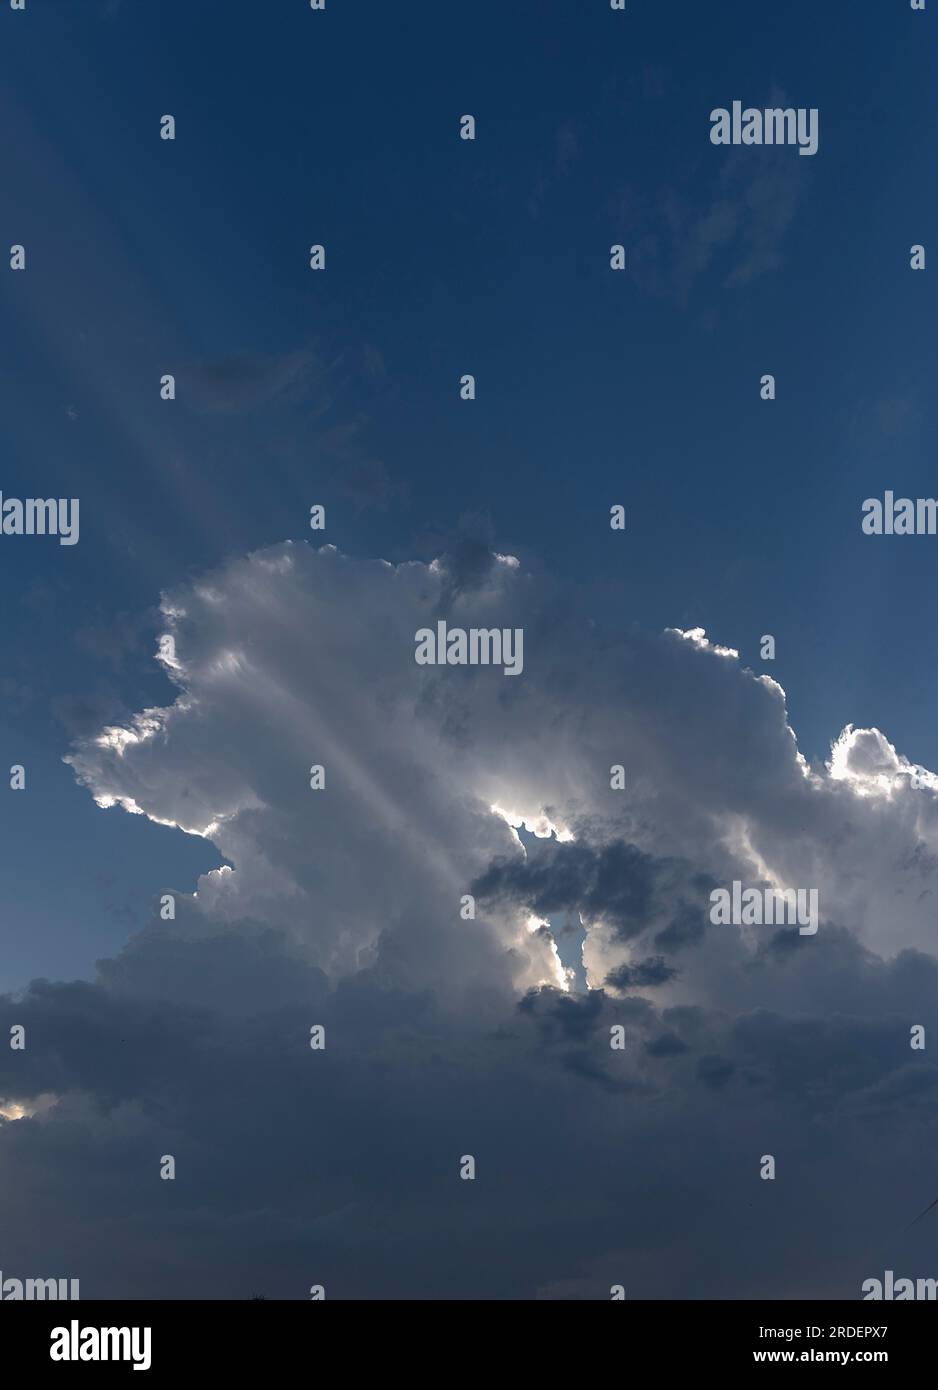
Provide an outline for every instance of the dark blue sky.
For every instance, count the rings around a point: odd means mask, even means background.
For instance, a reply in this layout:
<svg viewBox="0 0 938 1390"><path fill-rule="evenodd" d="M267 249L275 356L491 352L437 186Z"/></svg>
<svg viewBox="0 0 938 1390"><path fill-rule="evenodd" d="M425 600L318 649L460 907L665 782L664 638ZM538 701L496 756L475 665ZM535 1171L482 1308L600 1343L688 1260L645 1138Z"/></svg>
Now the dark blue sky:
<svg viewBox="0 0 938 1390"><path fill-rule="evenodd" d="M94 805L60 760L73 736L173 694L153 662L159 591L232 555L304 534L310 503L327 505L327 539L351 555L429 559L460 530L519 556L565 592L584 591L596 619L614 629L700 626L756 664L760 634L774 633L793 726L807 757L821 755L846 722L882 727L910 759L938 766L933 643L934 540L862 537L859 506L869 494L933 495L934 272L911 273L908 251L935 227L933 18L903 6L785 4L747 5L633 4L620 16L596 0L439 5L332 0L321 15L296 2L32 3L26 14L1 14L3 242L27 245L27 274L2 274L4 494L80 497L80 544L3 537L5 759L28 766L29 791L3 797L3 842L19 883L0 981L87 972L96 956L119 945L167 877L184 889L219 857L210 845ZM820 108L819 154L759 150L759 166L708 141L711 107L771 101ZM479 124L475 143L458 140L458 117L471 111ZM326 273L306 268L310 243L326 244ZM627 506L627 533L609 532L608 507ZM611 243L626 245L629 271L609 271ZM461 373L477 375L477 401L458 400ZM759 400L761 373L777 375L778 400ZM159 400L159 377L176 374L177 402ZM158 139L160 115L176 117L176 142Z"/></svg>

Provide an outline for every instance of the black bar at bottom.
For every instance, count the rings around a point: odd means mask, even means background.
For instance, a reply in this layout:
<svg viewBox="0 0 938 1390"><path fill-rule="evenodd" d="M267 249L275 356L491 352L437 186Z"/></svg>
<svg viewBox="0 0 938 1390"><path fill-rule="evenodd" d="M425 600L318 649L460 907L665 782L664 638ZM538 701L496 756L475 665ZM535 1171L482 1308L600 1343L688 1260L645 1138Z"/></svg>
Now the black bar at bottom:
<svg viewBox="0 0 938 1390"><path fill-rule="evenodd" d="M242 1377L261 1372L279 1384L285 1374L332 1374L390 1376L406 1367L437 1379L469 1375L476 1368L488 1378L500 1366L523 1365L527 1373L543 1365L554 1375L567 1365L582 1372L595 1357L613 1351L623 1376L638 1369L760 1372L763 1367L825 1364L843 1370L865 1367L910 1371L933 1353L938 1306L930 1302L614 1302L424 1302L362 1301L278 1302L259 1299L243 1302L8 1302L0 1312L4 1372L38 1372L64 1383L78 1375L131 1375L140 1384L190 1370Z"/></svg>

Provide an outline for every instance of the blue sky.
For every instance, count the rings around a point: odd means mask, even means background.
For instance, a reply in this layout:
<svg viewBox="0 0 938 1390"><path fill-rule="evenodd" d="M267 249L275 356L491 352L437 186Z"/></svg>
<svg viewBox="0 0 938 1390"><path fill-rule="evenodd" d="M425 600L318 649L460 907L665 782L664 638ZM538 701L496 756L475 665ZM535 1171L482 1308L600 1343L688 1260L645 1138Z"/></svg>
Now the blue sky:
<svg viewBox="0 0 938 1390"><path fill-rule="evenodd" d="M79 741L179 693L156 662L160 595L287 540L330 542L352 561L428 562L473 543L517 557L557 623L576 612L612 645L698 627L784 687L789 723L808 762L825 759L845 724L879 729L910 762L937 769L934 537L864 537L859 509L867 496L934 496L935 271L911 272L908 252L936 227L934 13L884 5L638 3L618 15L600 0L478 0L472 6L333 0L317 14L298 1L31 0L25 14L0 12L3 238L27 246L27 273L1 272L3 495L81 498L81 542L70 548L40 537L0 537L5 633L0 692L6 764L25 764L29 789L3 796L1 832L10 872L0 990L20 990L33 978L93 980L96 960L117 958L168 886L184 894L227 859L225 846L95 802L63 759ZM820 150L715 148L709 111L734 102L819 108ZM769 776L745 748L714 734L713 758L738 760L739 783ZM311 504L326 505L326 534L308 531ZM325 273L307 267L312 242L326 246ZM626 246L627 271L609 270L611 244ZM477 118L475 142L457 138L462 113ZM626 532L609 530L611 504L626 506ZM462 373L476 375L477 400L459 400ZM159 399L162 373L176 375L177 400ZM760 400L761 374L776 375L777 400ZM775 635L777 660L760 661L761 634ZM176 140L159 140L162 114L175 115ZM118 774L92 766L89 785L107 786Z"/></svg>
<svg viewBox="0 0 938 1390"><path fill-rule="evenodd" d="M320 15L296 5L158 5L54 4L5 18L5 193L7 237L29 246L28 274L4 278L7 356L1 383L7 495L80 495L83 541L73 549L13 540L0 555L8 604L9 758L30 764L30 806L6 802L7 842L33 879L19 943L4 961L8 984L60 967L80 971L121 935L108 901L139 913L155 836L96 813L59 764L76 708L164 699L144 617L164 587L227 556L304 533L310 503L327 505L328 539L350 554L431 558L438 541L461 527L547 568L558 585L587 587L598 619L617 629L698 626L757 663L761 633L776 635L776 666L803 752L821 756L846 722L883 727L912 759L938 766L927 616L934 564L928 538L870 541L859 534L859 503L870 494L930 495L934 301L930 275L910 273L908 249L935 225L929 17L894 7L769 8L754 25L750 6L726 3L712 24L680 5L607 13L601 4L476 5L470 16L441 5L334 4ZM821 111L818 155L763 149L758 172L708 142L710 108L738 99L759 104L774 91ZM208 864L202 847L177 842L159 850L186 876ZM611 534L603 522L613 501L628 507L627 535ZM627 245L631 270L611 274L607 247ZM308 271L306 248L326 244L327 273ZM454 137L464 111L479 120L474 144ZM178 401L159 401L162 372L177 374ZM458 400L462 372L477 375L477 401ZM57 846L53 881L41 868L47 847L37 823ZM176 142L156 138L164 111L177 117ZM777 401L759 400L759 376L777 375ZM96 886L97 857L114 891Z"/></svg>

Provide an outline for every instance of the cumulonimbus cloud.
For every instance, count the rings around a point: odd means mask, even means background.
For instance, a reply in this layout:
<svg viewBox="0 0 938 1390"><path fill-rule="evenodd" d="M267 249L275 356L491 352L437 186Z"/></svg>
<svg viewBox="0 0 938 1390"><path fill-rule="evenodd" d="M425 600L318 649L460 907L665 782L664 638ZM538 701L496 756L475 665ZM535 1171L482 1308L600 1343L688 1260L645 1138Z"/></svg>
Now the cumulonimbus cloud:
<svg viewBox="0 0 938 1390"><path fill-rule="evenodd" d="M153 920L90 984L37 984L4 1010L27 1024L29 1051L0 1061L0 1094L11 1098L0 1132L0 1156L21 1179L59 1193L52 1205L102 1294L122 1271L142 1292L163 1293L152 1267L168 1259L177 1279L198 1238L218 1296L238 1296L237 1256L276 1264L280 1295L323 1272L350 1296L427 1296L443 1277L452 1296L604 1296L603 1281L627 1268L648 1296L750 1295L758 1248L771 1253L760 1292L850 1294L861 1242L820 1256L824 1211L880 1180L900 1155L914 1181L937 1073L908 1046L909 1028L934 1014L935 784L874 730L845 729L825 766L801 757L778 684L699 631L624 636L604 631L505 555L456 576L451 560L395 565L289 543L240 558L164 597L164 664L176 699L79 741L67 761L108 815L128 810L206 837L219 848L219 868L192 885L167 884L177 915ZM417 666L414 632L444 617L449 625L524 628L524 674L511 681L494 667ZM819 933L711 924L709 892L733 881L818 889ZM773 1145L783 1153L807 1235L799 1254L786 1236L791 1206L767 1207L743 1243L719 1216ZM129 1174L178 1148L182 1180L174 1188L182 1241L167 1242L160 1183L142 1187ZM575 993L545 922L556 912L582 922L588 994ZM700 1289L678 1223L696 1211L724 1273ZM454 1163L476 1149L488 1185L460 1184ZM466 1262L444 1274L440 1251L451 1235L465 1243ZM90 1157L82 1214L67 1205L84 1155ZM91 1251L94 1221L114 1240L111 1267ZM26 1259L32 1238L11 1210L11 1245ZM328 1047L314 1058L306 1042L311 1024L326 1026ZM508 1230L514 1254L496 1270L492 1243ZM704 1189L717 1204L703 1220L693 1202ZM325 767L325 788L310 789L311 766ZM59 1097L30 1118L29 1097ZM610 1049L610 1029L623 1026L625 1049ZM853 1161L853 1179L837 1184L838 1163ZM476 897L475 919L460 915L465 894Z"/></svg>

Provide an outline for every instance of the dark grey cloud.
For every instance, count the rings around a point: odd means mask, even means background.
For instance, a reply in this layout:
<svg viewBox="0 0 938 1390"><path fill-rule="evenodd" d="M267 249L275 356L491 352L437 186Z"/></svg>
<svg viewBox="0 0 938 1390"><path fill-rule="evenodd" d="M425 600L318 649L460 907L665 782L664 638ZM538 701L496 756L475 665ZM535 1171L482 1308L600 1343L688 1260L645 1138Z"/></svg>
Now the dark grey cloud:
<svg viewBox="0 0 938 1390"><path fill-rule="evenodd" d="M699 942L704 930L703 901L709 911L709 897L704 890L705 880L689 866L677 860L655 858L631 844L616 840L597 849L584 844L559 843L554 839L531 846L523 859L504 859L493 864L473 884L473 892L484 902L505 900L526 906L533 914L549 917L552 913L577 912L586 925L607 922L618 940L631 942L659 920L671 918L667 927L656 934L655 943L675 949ZM660 983L674 974L660 971L644 983ZM696 906L683 901L685 891L701 900Z"/></svg>
<svg viewBox="0 0 938 1390"><path fill-rule="evenodd" d="M612 988L624 991L634 987L646 987L663 984L674 978L677 973L676 968L667 964L662 956L647 957L632 964L624 964L609 972L606 978L606 984Z"/></svg>

